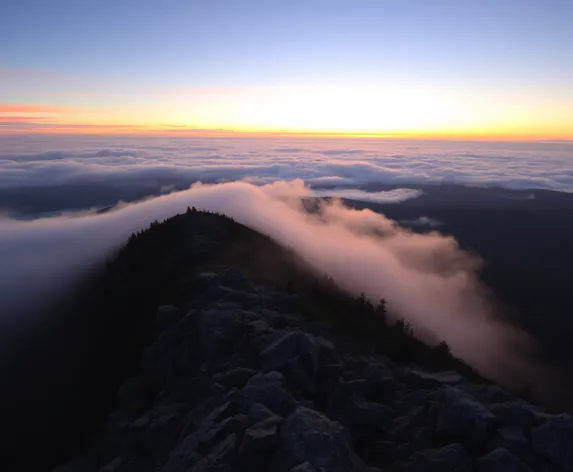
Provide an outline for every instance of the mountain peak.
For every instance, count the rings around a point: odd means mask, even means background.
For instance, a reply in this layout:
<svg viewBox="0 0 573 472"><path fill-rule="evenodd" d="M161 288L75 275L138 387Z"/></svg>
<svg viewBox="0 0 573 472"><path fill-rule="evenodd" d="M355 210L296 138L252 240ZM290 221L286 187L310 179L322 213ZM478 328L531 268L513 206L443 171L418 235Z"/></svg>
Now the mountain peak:
<svg viewBox="0 0 573 472"><path fill-rule="evenodd" d="M55 469L59 472L79 471L263 471L278 472L470 470L562 470L573 466L568 453L573 421L569 416L552 415L479 376L475 371L451 356L446 346L430 347L415 339L404 323L392 324L385 317L385 305L375 307L361 297L356 299L335 287L330 280L312 273L288 251L277 246L273 241L220 215L189 211L134 236L106 269L106 276L122 282L119 300L128 300L145 285L145 304L153 304L146 336L142 336L140 361L117 390L117 401L90 445L74 461Z"/></svg>

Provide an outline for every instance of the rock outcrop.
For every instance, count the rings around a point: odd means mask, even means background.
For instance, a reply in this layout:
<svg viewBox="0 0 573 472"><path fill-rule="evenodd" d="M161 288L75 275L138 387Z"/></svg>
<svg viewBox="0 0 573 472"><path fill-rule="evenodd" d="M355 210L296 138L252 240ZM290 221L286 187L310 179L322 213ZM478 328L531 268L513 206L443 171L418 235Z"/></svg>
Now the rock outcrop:
<svg viewBox="0 0 573 472"><path fill-rule="evenodd" d="M251 283L237 271L201 274L197 279L198 293L182 307L160 306L157 312L157 336L145 352L139 375L126 381L120 390L118 407L109 417L104 431L94 440L91 448L71 463L57 468L58 472L154 472L263 471L273 472L446 471L573 471L573 417L547 414L494 385L472 383L454 372L430 373L413 366L401 366L382 356L356 356L337 349L325 328L310 327L297 310L297 297Z"/></svg>

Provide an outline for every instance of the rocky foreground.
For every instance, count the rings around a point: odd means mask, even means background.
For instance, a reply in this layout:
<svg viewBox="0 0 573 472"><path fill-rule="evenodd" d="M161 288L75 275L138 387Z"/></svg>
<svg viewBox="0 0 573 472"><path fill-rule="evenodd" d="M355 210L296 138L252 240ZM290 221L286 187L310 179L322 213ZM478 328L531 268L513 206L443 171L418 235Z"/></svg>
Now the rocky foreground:
<svg viewBox="0 0 573 472"><path fill-rule="evenodd" d="M195 296L179 306L158 306L156 339L146 348L139 373L125 382L118 391L119 407L109 415L104 431L95 437L90 448L69 464L56 468L57 472L168 472L247 471L292 472L427 471L497 471L512 472L573 470L573 416L548 414L494 385L472 383L455 372L426 373L415 366L398 365L384 356L360 356L344 353L335 346L326 329L309 322L298 313L297 296L257 285L235 270L220 270L197 275Z"/></svg>

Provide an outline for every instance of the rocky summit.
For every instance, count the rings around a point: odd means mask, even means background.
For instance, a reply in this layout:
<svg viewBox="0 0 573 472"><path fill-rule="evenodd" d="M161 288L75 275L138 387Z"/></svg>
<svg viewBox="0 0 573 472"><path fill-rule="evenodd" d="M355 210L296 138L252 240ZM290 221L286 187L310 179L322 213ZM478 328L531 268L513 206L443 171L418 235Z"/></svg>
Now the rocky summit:
<svg viewBox="0 0 573 472"><path fill-rule="evenodd" d="M339 332L342 325L309 317L309 300L314 302L313 288L301 296L295 287L263 282L264 277L254 276L251 254L269 256L270 242L264 238L245 254L232 250L222 257L220 249L236 231L224 232L236 222L191 211L167 223L156 224L146 233L132 238L120 257L134 261L133 246L145 238L163 244L155 235L169 227L184 225L183 238L169 239L170 262L186 260L189 253L217 253L218 257L200 258L192 270L163 272L172 276L161 278L171 289L156 298L151 296L154 284L145 285L148 299L154 302L152 332L142 337L140 359L118 388L112 408L84 446L53 472L259 472L420 472L516 472L573 470L573 416L551 414L467 370L450 368L457 365L445 355L442 370L423 363L430 355L404 357L388 345L403 329L387 328L380 344L369 349L365 337L352 344L353 334ZM357 304L344 306L348 319L358 315L348 306L363 310L364 300L352 301ZM209 231L197 230L198 217L210 222ZM136 265L138 275L148 280L147 267ZM151 246L147 246L146 261L153 261ZM137 284L131 284L132 295L139 291Z"/></svg>

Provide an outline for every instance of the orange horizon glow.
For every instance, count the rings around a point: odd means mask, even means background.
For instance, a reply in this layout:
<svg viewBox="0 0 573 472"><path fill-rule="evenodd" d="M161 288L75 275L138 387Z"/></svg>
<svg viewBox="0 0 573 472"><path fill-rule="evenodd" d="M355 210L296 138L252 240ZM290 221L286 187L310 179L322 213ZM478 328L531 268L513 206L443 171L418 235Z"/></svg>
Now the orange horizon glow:
<svg viewBox="0 0 573 472"><path fill-rule="evenodd" d="M135 135L165 137L227 137L308 138L359 139L414 140L491 141L573 141L573 133L552 134L530 133L526 132L514 133L490 132L486 133L474 132L409 132L395 133L366 131L362 132L331 130L276 130L198 128L184 127L151 127L139 125L111 125L83 124L79 127L75 125L60 124L44 128L20 129L0 129L0 135L52 134L59 135ZM54 124L50 121L39 121L37 125Z"/></svg>
<svg viewBox="0 0 573 472"><path fill-rule="evenodd" d="M138 97L134 100L118 101L117 96L109 96L94 103L79 102L75 108L69 104L0 104L0 134L132 134L169 136L202 135L208 136L325 137L391 139L484 140L506 141L573 140L573 98L530 95L525 96L519 93L479 90L474 95L463 89L442 86L424 87L392 82L381 84L326 84L301 86L228 88L199 89L176 93L168 90L161 96Z"/></svg>

